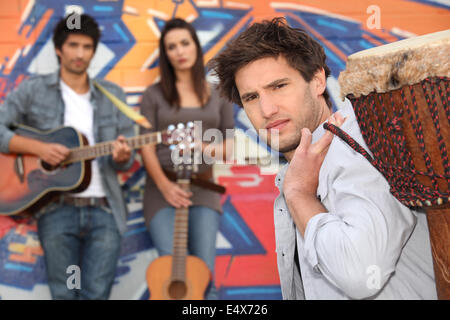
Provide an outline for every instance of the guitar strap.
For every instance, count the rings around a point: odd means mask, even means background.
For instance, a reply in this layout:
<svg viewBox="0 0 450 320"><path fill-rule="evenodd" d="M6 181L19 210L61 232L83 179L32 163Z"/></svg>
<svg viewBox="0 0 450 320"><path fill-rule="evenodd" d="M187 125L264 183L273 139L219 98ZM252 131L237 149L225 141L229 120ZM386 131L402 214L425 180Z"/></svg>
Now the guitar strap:
<svg viewBox="0 0 450 320"><path fill-rule="evenodd" d="M198 174L199 175L193 174L190 181L193 184L201 187L207 189L223 194L226 192L226 188L213 182L210 181L206 178L207 172L206 175ZM172 181L176 181L177 177L175 172L164 169L163 170L164 172L168 178Z"/></svg>
<svg viewBox="0 0 450 320"><path fill-rule="evenodd" d="M147 129L149 129L152 127L151 125L146 118L134 110L102 86L97 82L98 81L93 80L93 84L124 114L138 124Z"/></svg>

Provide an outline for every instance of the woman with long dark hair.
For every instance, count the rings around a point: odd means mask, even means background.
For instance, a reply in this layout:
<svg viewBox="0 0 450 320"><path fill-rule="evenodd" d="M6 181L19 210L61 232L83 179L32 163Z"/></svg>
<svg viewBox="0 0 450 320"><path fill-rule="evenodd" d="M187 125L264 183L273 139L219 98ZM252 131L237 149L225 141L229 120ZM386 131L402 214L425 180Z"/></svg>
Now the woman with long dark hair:
<svg viewBox="0 0 450 320"><path fill-rule="evenodd" d="M150 130L143 129L141 133L164 130L171 124L201 121L203 133L209 129L219 129L224 138L223 142L208 147L211 155L226 157L226 130L234 128L233 108L231 104L220 97L216 88L206 81L202 49L194 28L184 20L176 18L167 22L162 31L159 45L160 55L159 61L160 73L160 81L148 87L144 93L141 104L141 112L154 127ZM189 207L189 226L188 249L190 255L198 256L206 263L213 274L214 268L216 245L216 238L221 210L220 193L194 185L190 185L191 192L186 192L170 178L174 165L171 158L172 152L167 146L161 144L142 147L142 156L147 175L144 197L144 216L152 241L160 256L172 254L175 208ZM211 182L213 178L211 165L200 164L198 175ZM217 293L212 280L206 294L206 299L217 299Z"/></svg>

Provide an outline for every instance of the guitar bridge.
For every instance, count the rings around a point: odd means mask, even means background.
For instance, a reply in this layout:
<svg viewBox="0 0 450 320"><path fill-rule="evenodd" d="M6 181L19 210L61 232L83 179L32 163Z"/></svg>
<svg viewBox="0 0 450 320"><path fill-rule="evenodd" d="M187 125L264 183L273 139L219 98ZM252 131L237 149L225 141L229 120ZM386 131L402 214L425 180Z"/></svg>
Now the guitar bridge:
<svg viewBox="0 0 450 320"><path fill-rule="evenodd" d="M24 174L25 176L24 169L23 159L22 155L18 155L15 160L14 164L14 168L15 172L19 179L21 183L24 183Z"/></svg>

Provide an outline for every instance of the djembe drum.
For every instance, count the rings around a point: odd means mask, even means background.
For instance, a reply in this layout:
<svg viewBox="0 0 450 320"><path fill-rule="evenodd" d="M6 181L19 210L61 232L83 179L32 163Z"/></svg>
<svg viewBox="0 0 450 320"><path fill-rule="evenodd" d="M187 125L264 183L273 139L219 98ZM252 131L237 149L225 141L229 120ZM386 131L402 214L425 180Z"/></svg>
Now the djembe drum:
<svg viewBox="0 0 450 320"><path fill-rule="evenodd" d="M338 135L364 156L382 173L389 183L391 193L403 204L413 209L422 208L426 211L430 237L438 299L450 299L450 201L449 197L450 173L448 154L450 146L450 92L449 88L450 68L450 30L404 40L359 52L349 56L346 68L339 76L342 98L347 97L351 102L364 139L373 157L337 127L327 125L327 129Z"/></svg>

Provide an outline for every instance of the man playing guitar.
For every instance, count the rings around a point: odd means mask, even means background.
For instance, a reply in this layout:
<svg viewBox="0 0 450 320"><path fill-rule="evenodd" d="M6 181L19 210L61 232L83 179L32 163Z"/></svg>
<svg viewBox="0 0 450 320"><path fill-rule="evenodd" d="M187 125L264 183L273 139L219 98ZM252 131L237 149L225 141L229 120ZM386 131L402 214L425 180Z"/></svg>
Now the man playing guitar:
<svg viewBox="0 0 450 320"><path fill-rule="evenodd" d="M134 154L124 138L134 136L134 123L120 112L94 85L88 75L87 70L95 53L100 36L100 31L95 19L84 14L75 18L80 19L80 24L74 27L67 21L74 16L69 16L59 21L54 30L53 40L60 68L53 74L33 76L21 83L18 88L11 93L0 108L0 153L29 154L39 157L41 161L53 167L57 166L69 156L69 148L61 144L45 142L17 134L10 128L19 125L24 125L40 131L49 131L61 126L71 126L84 135L91 144L106 141L114 140L112 155L100 157L92 162L92 175L89 185L83 192L75 194L66 193L49 203L37 213L39 238L44 250L49 286L53 299L108 299L114 279L116 267L120 252L121 235L126 229L126 221L127 209L115 171L130 169L133 162ZM68 268L74 266L80 267L81 286L71 289L67 287ZM95 80L124 102L125 94L117 85L101 79Z"/></svg>

